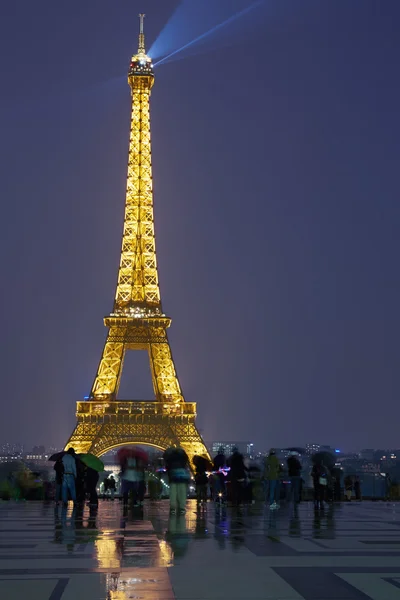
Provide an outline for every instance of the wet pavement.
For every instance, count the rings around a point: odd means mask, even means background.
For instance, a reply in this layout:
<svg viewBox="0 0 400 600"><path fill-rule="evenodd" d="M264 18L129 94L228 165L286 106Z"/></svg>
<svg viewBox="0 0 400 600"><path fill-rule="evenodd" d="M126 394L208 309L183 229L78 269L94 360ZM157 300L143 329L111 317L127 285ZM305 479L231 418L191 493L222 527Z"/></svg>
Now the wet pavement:
<svg viewBox="0 0 400 600"><path fill-rule="evenodd" d="M240 513L230 508L220 511L209 503L206 511L197 513L195 503L188 500L186 516L169 516L168 501L152 502L147 500L143 510L135 509L124 515L120 501L101 501L97 513L85 508L83 512L34 502L0 504L0 598L6 600L190 600L362 600L400 600L400 505L381 503L343 504L328 508L322 513L315 513L311 504L301 504L296 516L289 507L273 512L262 506L253 506Z"/></svg>

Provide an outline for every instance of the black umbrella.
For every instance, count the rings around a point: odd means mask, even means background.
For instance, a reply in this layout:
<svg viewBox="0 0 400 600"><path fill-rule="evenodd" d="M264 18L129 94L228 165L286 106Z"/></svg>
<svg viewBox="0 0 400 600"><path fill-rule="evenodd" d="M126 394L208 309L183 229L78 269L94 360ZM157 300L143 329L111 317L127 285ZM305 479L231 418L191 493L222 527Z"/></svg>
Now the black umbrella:
<svg viewBox="0 0 400 600"><path fill-rule="evenodd" d="M314 453L311 458L313 464L324 464L326 467L331 468L335 466L335 459L334 455L329 452L325 451Z"/></svg>
<svg viewBox="0 0 400 600"><path fill-rule="evenodd" d="M255 465L251 465L248 467L248 471L251 472L260 472L261 470L261 468L259 466Z"/></svg>
<svg viewBox="0 0 400 600"><path fill-rule="evenodd" d="M212 466L208 458L202 456L196 455L193 458L193 463L198 470L202 470L206 471L212 469Z"/></svg>
<svg viewBox="0 0 400 600"><path fill-rule="evenodd" d="M55 462L61 459L66 453L65 451L61 451L51 455L48 459L49 461L53 461Z"/></svg>

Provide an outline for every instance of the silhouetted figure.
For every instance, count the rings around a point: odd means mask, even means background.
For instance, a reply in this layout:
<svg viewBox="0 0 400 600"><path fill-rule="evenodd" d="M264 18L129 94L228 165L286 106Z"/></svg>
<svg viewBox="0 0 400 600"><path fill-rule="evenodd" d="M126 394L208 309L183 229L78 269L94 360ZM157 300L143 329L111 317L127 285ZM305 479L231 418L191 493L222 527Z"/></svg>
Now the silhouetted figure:
<svg viewBox="0 0 400 600"><path fill-rule="evenodd" d="M301 479L301 473L302 467L298 457L298 453L294 451L291 451L287 459L288 475L290 479L291 485L290 496L293 500L294 504L298 504L300 501Z"/></svg>
<svg viewBox="0 0 400 600"><path fill-rule="evenodd" d="M108 500L108 492L110 492L111 500L114 500L115 496L116 486L116 482L113 475L109 475L104 481L104 493Z"/></svg>
<svg viewBox="0 0 400 600"><path fill-rule="evenodd" d="M224 503L226 500L226 475L222 471L223 468L227 466L226 462L225 450L223 446L218 449L218 453L215 457L213 463L214 474L213 479L213 500L219 503Z"/></svg>
<svg viewBox="0 0 400 600"><path fill-rule="evenodd" d="M56 461L54 465L55 475L55 500L56 506L61 501L62 491L62 486L64 470L64 466L61 458Z"/></svg>
<svg viewBox="0 0 400 600"><path fill-rule="evenodd" d="M76 465L77 473L75 482L76 488L76 503L79 505L84 505L86 496L86 465L80 461L78 457L76 457Z"/></svg>
<svg viewBox="0 0 400 600"><path fill-rule="evenodd" d="M244 462L243 455L239 452L237 448L233 448L233 452L228 461L228 466L230 467L229 476L231 484L232 498L232 502L234 506L240 506L243 501L243 496L246 479L246 469Z"/></svg>
<svg viewBox="0 0 400 600"><path fill-rule="evenodd" d="M351 476L347 475L344 480L345 494L347 501L351 501L353 488L353 480Z"/></svg>
<svg viewBox="0 0 400 600"><path fill-rule="evenodd" d="M280 474L282 469L279 461L276 455L275 449L271 448L269 455L265 460L264 471L264 477L268 482L268 487L269 501L270 509L274 510L280 508L279 502L280 490Z"/></svg>
<svg viewBox="0 0 400 600"><path fill-rule="evenodd" d="M335 502L339 502L342 500L341 489L341 469L338 467L334 467L331 469L332 481L333 495L333 499Z"/></svg>
<svg viewBox="0 0 400 600"><path fill-rule="evenodd" d="M361 483L360 478L357 474L354 479L354 488L355 496L357 501L361 501Z"/></svg>
<svg viewBox="0 0 400 600"><path fill-rule="evenodd" d="M195 478L196 492L197 506L199 509L201 505L205 505L207 501L207 492L208 478L207 474L208 460L201 456L193 456L193 463L195 466Z"/></svg>
<svg viewBox="0 0 400 600"><path fill-rule="evenodd" d="M95 470L87 466L85 479L86 487L86 492L89 496L89 506L98 506L98 502L97 485L99 478L99 473Z"/></svg>
<svg viewBox="0 0 400 600"><path fill-rule="evenodd" d="M108 477L109 483L109 488L111 495L111 500L114 500L115 496L116 488L116 483L115 479L113 475L110 475L109 479Z"/></svg>
<svg viewBox="0 0 400 600"><path fill-rule="evenodd" d="M326 489L327 489L329 473L327 467L322 463L317 463L313 466L311 474L313 479L314 493L314 508L324 510L324 502L326 499Z"/></svg>

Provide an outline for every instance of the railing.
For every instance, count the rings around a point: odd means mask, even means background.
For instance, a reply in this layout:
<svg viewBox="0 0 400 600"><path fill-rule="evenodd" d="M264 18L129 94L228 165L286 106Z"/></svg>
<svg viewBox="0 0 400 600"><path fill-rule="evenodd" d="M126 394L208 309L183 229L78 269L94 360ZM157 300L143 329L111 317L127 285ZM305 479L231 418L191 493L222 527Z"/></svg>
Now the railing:
<svg viewBox="0 0 400 600"><path fill-rule="evenodd" d="M116 415L120 416L125 415L156 415L165 416L196 415L196 403L180 402L176 402L126 401L115 401L111 402L105 401L101 402L97 401L86 401L77 403L77 416L95 416Z"/></svg>

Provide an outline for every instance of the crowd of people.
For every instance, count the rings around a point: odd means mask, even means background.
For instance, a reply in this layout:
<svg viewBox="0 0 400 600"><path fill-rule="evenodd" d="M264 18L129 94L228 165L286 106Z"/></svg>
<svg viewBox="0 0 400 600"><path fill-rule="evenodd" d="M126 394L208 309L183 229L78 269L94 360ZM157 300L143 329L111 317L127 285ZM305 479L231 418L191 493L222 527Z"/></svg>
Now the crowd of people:
<svg viewBox="0 0 400 600"><path fill-rule="evenodd" d="M187 454L181 446L168 448L162 456L168 481L171 514L185 513L188 486L192 479L192 470L193 466L197 505L198 509L204 508L209 498L218 505L225 505L228 501L235 507L253 503L253 485L256 480L261 482L264 499L272 512L280 507L283 465L272 448L264 461L261 469L250 465L236 447L228 458L222 446L212 461L207 455L194 457L192 466ZM100 474L94 469L84 464L72 448L71 448L59 457L54 466L56 474L56 503L62 501L65 506L70 498L74 503L83 504L87 498L89 506L96 507L98 503L97 488ZM135 507L143 506L146 484L147 455L139 449L121 449L118 454L120 463L121 496L125 506L130 502ZM316 510L323 510L325 502L341 500L340 468L338 469L321 455L316 454L313 458L311 477L313 482L314 504ZM304 481L302 475L303 471L299 453L294 450L289 452L285 472L287 477L285 499L295 506L301 501ZM356 500L361 500L360 477L347 476L344 481L345 497L350 501L354 491ZM116 481L112 474L104 480L104 496L114 500L116 489Z"/></svg>
<svg viewBox="0 0 400 600"><path fill-rule="evenodd" d="M56 485L55 496L56 505L61 501L65 506L70 500L79 505L84 503L87 498L89 506L94 507L98 506L98 495L97 488L99 480L99 472L93 468L87 466L75 452L74 448L70 448L65 452L60 454L54 465ZM121 493L124 504L128 503L129 496L131 496L135 506L143 505L145 490L145 476L146 460L140 456L140 450L135 456L128 451L121 454L121 469L120 473L121 483ZM109 475L104 481L104 495L114 501L116 489L116 481L113 475Z"/></svg>
<svg viewBox="0 0 400 600"><path fill-rule="evenodd" d="M61 500L64 505L67 505L69 499L78 504L84 504L87 496L91 506L98 506L98 501L97 486L99 478L99 473L94 469L85 465L76 454L74 448L69 448L67 452L63 453L56 461L54 467L56 479L55 501L57 505Z"/></svg>

